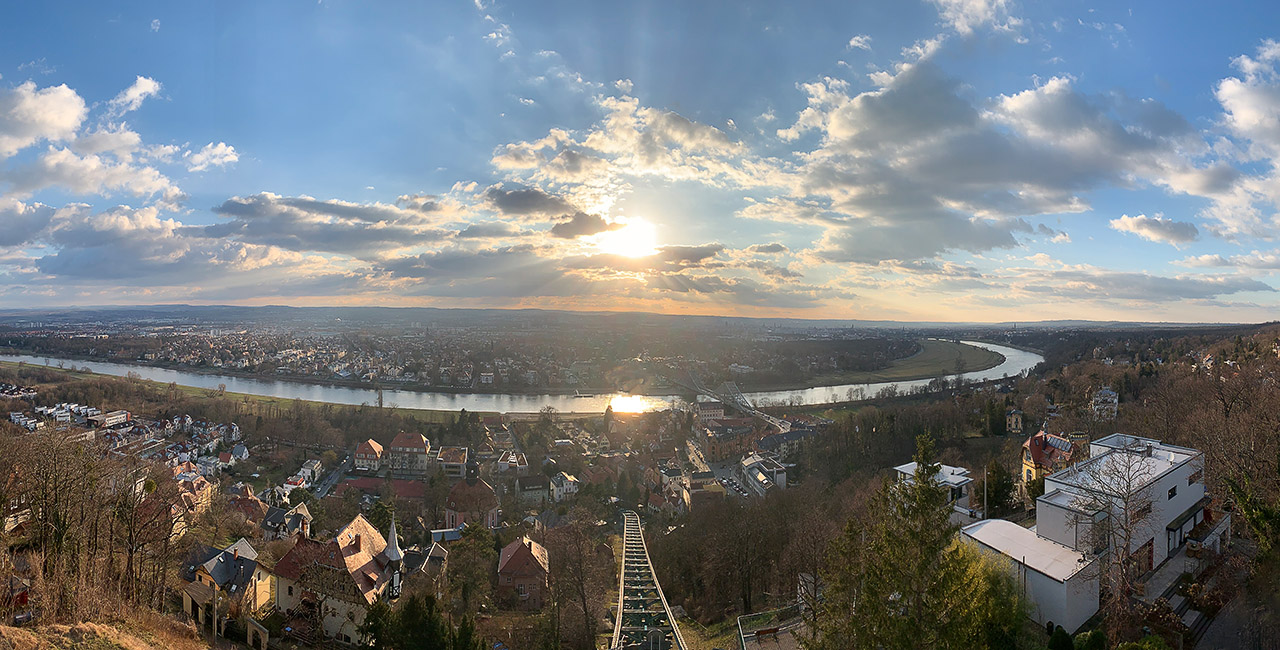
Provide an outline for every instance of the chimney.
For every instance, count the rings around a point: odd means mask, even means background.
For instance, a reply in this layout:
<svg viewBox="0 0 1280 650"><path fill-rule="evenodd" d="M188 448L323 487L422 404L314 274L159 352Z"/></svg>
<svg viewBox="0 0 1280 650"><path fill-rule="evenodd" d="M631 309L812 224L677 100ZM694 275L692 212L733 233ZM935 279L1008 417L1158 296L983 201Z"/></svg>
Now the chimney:
<svg viewBox="0 0 1280 650"><path fill-rule="evenodd" d="M239 549L237 546L234 550L234 556L233 556L235 561L238 561L240 556Z"/></svg>
<svg viewBox="0 0 1280 650"><path fill-rule="evenodd" d="M362 536L359 534L355 534L353 540L354 546L356 551L358 552L362 550L361 543L362 545Z"/></svg>
<svg viewBox="0 0 1280 650"><path fill-rule="evenodd" d="M306 517L302 517L301 522L300 530L303 538L309 538L309 521Z"/></svg>

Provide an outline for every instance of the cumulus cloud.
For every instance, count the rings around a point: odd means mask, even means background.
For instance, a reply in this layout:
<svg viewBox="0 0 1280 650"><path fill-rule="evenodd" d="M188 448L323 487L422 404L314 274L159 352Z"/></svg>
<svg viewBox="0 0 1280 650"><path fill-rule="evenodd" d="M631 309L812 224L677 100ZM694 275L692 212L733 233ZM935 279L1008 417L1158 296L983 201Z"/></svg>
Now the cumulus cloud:
<svg viewBox="0 0 1280 650"><path fill-rule="evenodd" d="M150 30L153 32L159 32L161 25L161 21L158 19L153 19L150 23Z"/></svg>
<svg viewBox="0 0 1280 650"><path fill-rule="evenodd" d="M625 224L617 223L610 223L598 215L577 212L565 219L554 224L549 232L553 237L569 239L597 234L621 228Z"/></svg>
<svg viewBox="0 0 1280 650"><path fill-rule="evenodd" d="M233 238L238 241L300 252L320 251L346 254L358 257L380 257L391 251L419 244L443 240L449 234L422 212L382 203L356 203L338 200L321 200L306 196L290 197L262 193L246 197L233 197L212 210L230 221L193 229L191 233L206 237Z"/></svg>
<svg viewBox="0 0 1280 650"><path fill-rule="evenodd" d="M26 204L15 199L0 196L0 224L4 224L0 231L0 247L17 246L33 241L48 225L55 211L53 207L38 203Z"/></svg>
<svg viewBox="0 0 1280 650"><path fill-rule="evenodd" d="M14 156L18 151L41 141L60 141L72 139L87 115L87 106L79 95L65 85L61 85L39 89L34 82L28 81L10 89L0 88L0 159Z"/></svg>
<svg viewBox="0 0 1280 650"><path fill-rule="evenodd" d="M994 22L1008 15L1008 0L931 0L937 8L941 18L960 34L965 35L972 33L975 29L985 24Z"/></svg>
<svg viewBox="0 0 1280 650"><path fill-rule="evenodd" d="M117 117L131 111L137 110L145 99L158 95L162 87L160 83L150 78L139 75L133 84L121 92L108 102L108 115Z"/></svg>
<svg viewBox="0 0 1280 650"><path fill-rule="evenodd" d="M222 167L238 161L238 155L234 148L224 142L219 142L215 144L211 142L195 153L190 153L186 158L189 171L203 171L212 166Z"/></svg>
<svg viewBox="0 0 1280 650"><path fill-rule="evenodd" d="M871 51L871 36L864 34L859 34L851 38L847 44L848 49L859 49L867 51Z"/></svg>
<svg viewBox="0 0 1280 650"><path fill-rule="evenodd" d="M536 187L514 186L510 190L501 185L488 188L484 195L488 202L501 213L514 216L545 216L575 212L574 207L565 199L548 193Z"/></svg>
<svg viewBox="0 0 1280 650"><path fill-rule="evenodd" d="M185 195L169 178L153 167L136 165L123 161L114 161L97 154L81 156L69 149L51 147L29 164L14 168L2 178L10 183L10 191L20 197L49 187L60 187L77 194L84 195L123 192L139 197L157 197L171 207L185 199Z"/></svg>
<svg viewBox="0 0 1280 650"><path fill-rule="evenodd" d="M1112 220L1108 223L1112 229L1137 235L1150 241L1175 245L1190 243L1198 238L1198 230L1193 223L1177 221L1165 218L1159 214L1152 217L1140 214L1136 216L1123 215L1117 219Z"/></svg>

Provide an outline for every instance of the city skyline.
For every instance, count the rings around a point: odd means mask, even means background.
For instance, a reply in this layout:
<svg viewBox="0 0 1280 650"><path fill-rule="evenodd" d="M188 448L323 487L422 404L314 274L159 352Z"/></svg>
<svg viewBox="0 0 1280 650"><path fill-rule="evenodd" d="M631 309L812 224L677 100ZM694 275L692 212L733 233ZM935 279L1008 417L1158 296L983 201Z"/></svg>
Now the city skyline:
<svg viewBox="0 0 1280 650"><path fill-rule="evenodd" d="M1275 315L1280 151L1280 51L1273 10L1249 5L1099 7L978 0L807 6L553 3L541 11L502 2L368 5L327 1L189 8L145 2L122 7L45 4L11 8L0 53L0 307L176 303L540 308L777 317L980 322L1073 319L1261 322Z"/></svg>

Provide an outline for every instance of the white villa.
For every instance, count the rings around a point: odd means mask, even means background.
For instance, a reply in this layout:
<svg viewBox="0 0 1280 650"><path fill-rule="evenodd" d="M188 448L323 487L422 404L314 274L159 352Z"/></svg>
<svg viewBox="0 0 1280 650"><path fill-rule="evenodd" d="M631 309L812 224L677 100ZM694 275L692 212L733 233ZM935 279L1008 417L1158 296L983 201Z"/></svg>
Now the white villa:
<svg viewBox="0 0 1280 650"><path fill-rule="evenodd" d="M1030 529L1002 520L982 520L961 530L962 539L1009 558L1016 567L1038 622L1052 621L1073 633L1098 610L1101 557L1128 541L1128 549L1120 549L1134 562L1139 574L1149 574L1180 550L1197 524L1217 516L1210 508L1203 481L1204 459L1202 452L1129 435L1115 434L1090 444L1090 458L1045 477L1045 494L1037 499L1036 525ZM1226 515L1196 541L1215 552L1230 522Z"/></svg>

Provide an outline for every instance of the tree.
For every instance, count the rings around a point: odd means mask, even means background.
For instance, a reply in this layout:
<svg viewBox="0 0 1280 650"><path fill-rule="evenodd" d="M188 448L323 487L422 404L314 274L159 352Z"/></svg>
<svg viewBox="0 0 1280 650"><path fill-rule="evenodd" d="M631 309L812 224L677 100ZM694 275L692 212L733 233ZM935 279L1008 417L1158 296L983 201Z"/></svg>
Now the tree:
<svg viewBox="0 0 1280 650"><path fill-rule="evenodd" d="M565 631L565 644L567 648L590 650L594 647L598 621L613 577L613 566L596 552L598 541L592 533L591 524L596 519L581 508L574 510L571 523L551 530L546 540L551 567L551 586L559 617L573 619L560 627Z"/></svg>
<svg viewBox="0 0 1280 650"><path fill-rule="evenodd" d="M1047 644L1047 650L1074 650L1073 642L1070 635L1063 627L1059 625L1054 630Z"/></svg>
<svg viewBox="0 0 1280 650"><path fill-rule="evenodd" d="M465 615L475 613L491 592L491 582L497 560L497 553L494 549L494 538L490 531L482 525L468 525L464 530L460 539L451 546L449 557L449 588L454 600L456 610Z"/></svg>
<svg viewBox="0 0 1280 650"><path fill-rule="evenodd" d="M833 547L833 557L827 577L827 596L813 647L822 649L849 648L965 648L978 646L986 637L983 615L1003 621L1009 605L1004 602L982 602L988 587L974 578L973 558L954 539L957 527L950 523L947 488L938 481L932 439L925 434L917 438L916 471L911 479L886 483L874 498L869 511L880 514L868 526L852 519Z"/></svg>
<svg viewBox="0 0 1280 650"><path fill-rule="evenodd" d="M367 609L363 622L356 628L364 648L371 650L388 650L392 648L396 630L396 617L385 600L380 599Z"/></svg>
<svg viewBox="0 0 1280 650"><path fill-rule="evenodd" d="M301 503L309 503L313 501L315 497L314 493L307 488L299 487L290 491L288 498L291 506L295 506Z"/></svg>
<svg viewBox="0 0 1280 650"><path fill-rule="evenodd" d="M390 527L392 519L395 514L395 509L394 504L387 499L381 499L374 504L369 513L368 520L378 531L388 531Z"/></svg>
<svg viewBox="0 0 1280 650"><path fill-rule="evenodd" d="M987 517L1000 517L1011 509L1014 498L1014 476L996 459L992 459L985 469L983 477L976 483L970 500L971 504L976 503L981 508L988 510Z"/></svg>
<svg viewBox="0 0 1280 650"><path fill-rule="evenodd" d="M1026 487L1027 495L1030 500L1034 501L1044 494L1045 490L1045 480L1044 476L1040 476L1026 483Z"/></svg>

